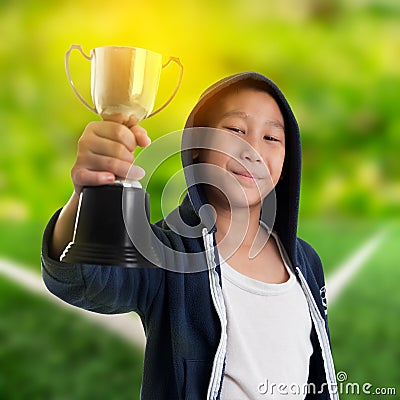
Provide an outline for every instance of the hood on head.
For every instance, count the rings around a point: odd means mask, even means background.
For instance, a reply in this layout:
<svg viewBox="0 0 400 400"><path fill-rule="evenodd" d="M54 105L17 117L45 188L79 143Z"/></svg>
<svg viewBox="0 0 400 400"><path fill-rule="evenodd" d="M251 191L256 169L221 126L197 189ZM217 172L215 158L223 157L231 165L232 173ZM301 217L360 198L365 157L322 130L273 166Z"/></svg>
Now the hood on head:
<svg viewBox="0 0 400 400"><path fill-rule="evenodd" d="M181 156L188 188L188 196L195 211L209 231L215 230L213 215L207 217L204 212L199 211L208 202L200 184L189 184L194 181L188 166L193 164L191 145L190 128L196 126L194 122L196 118L216 97L220 91L236 84L252 80L257 86L271 95L277 103L283 115L285 127L285 159L282 172L282 178L275 187L275 197L272 192L264 201L260 219L276 231L292 262L295 262L295 245L297 233L297 227L301 171L301 145L298 124L288 103L280 89L269 79L261 74L253 72L247 72L229 76L217 82L208 88L201 96L198 102L188 117L182 139L182 151ZM276 200L276 213L274 227L270 226L271 205L275 206Z"/></svg>

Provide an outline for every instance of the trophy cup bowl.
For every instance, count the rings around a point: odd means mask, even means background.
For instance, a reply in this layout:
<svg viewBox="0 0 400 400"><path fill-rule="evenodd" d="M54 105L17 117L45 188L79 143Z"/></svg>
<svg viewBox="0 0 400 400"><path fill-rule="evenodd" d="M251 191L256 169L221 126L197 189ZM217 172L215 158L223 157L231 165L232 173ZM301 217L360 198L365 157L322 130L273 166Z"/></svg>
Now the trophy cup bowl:
<svg viewBox="0 0 400 400"><path fill-rule="evenodd" d="M184 68L177 57L171 57L163 66L161 54L144 49L131 47L113 46L99 47L91 50L90 55L85 54L80 45L72 45L66 54L66 71L70 85L81 102L90 110L99 115L105 120L112 119L113 115L122 114L126 125L132 126L164 109L172 100L179 88ZM60 258L61 262L72 263L134 267L153 267L154 263L150 262L158 259L152 243L154 237L149 220L149 196L138 181L132 181L121 179L112 184L99 186L85 186L80 193L79 204L72 241L68 244ZM71 77L69 63L72 50L79 50L84 57L91 61L91 95L94 106L89 105L75 87ZM158 90L161 73L173 61L181 68L177 84L172 94L160 108L152 112ZM148 252L145 256L139 252L132 241L132 234L140 236L141 243L148 240Z"/></svg>

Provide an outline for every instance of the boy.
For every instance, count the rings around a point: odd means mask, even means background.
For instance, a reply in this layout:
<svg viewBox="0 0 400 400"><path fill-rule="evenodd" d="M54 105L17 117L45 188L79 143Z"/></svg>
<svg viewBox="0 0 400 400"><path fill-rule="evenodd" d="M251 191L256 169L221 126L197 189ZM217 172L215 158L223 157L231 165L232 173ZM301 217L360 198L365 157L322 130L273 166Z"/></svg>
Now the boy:
<svg viewBox="0 0 400 400"><path fill-rule="evenodd" d="M181 253L201 253L204 267L193 273L181 273L159 268L122 268L106 266L65 264L57 261L72 235L79 194L82 186L112 183L117 176L126 177L133 161L132 152L137 145L146 146L149 140L143 128L136 126L130 129L116 122L94 122L87 126L79 142L77 160L71 171L75 192L63 210L54 215L45 231L42 254L43 278L50 291L73 305L101 313L138 312L143 323L147 340L141 395L141 399L216 399L307 398L324 399L337 399L334 368L330 348L326 312L321 295L324 291L324 278L319 258L310 246L296 237L301 165L299 130L296 121L286 99L274 83L258 73L242 73L225 78L207 90L188 118L183 138L182 160L189 190L178 209L180 217L189 226L201 226L200 237L185 237L169 227L165 219L153 227L159 239ZM191 145L193 138L190 127L209 127L199 146ZM268 218L275 194L277 207L274 227ZM211 204L216 214L205 216L201 209L206 204ZM131 177L140 178L144 173L138 167L129 171ZM203 169L190 169L199 166L208 166Z"/></svg>

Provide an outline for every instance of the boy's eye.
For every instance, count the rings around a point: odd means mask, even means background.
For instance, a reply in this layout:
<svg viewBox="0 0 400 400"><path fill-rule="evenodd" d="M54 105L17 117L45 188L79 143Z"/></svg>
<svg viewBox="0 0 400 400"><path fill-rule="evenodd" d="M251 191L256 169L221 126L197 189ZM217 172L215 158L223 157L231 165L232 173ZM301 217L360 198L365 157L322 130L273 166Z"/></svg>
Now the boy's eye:
<svg viewBox="0 0 400 400"><path fill-rule="evenodd" d="M227 129L232 131L236 133L240 133L242 134L246 133L241 129L236 127L226 127Z"/></svg>
<svg viewBox="0 0 400 400"><path fill-rule="evenodd" d="M279 141L278 139L272 136L270 136L266 135L265 137L264 135L264 139L268 141Z"/></svg>

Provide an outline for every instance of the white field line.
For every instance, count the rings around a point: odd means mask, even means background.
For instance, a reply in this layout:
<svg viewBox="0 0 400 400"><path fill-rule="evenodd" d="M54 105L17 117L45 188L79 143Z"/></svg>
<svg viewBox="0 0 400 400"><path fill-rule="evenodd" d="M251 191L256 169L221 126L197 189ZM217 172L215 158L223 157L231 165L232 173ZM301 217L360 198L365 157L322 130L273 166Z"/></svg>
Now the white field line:
<svg viewBox="0 0 400 400"><path fill-rule="evenodd" d="M72 307L50 293L46 288L39 274L8 260L0 259L0 273L30 291L41 295L54 302L58 305L76 313L100 325L113 332L130 343L137 346L144 348L146 340L140 319L137 314L133 313L126 314L104 315ZM367 259L376 250L383 240L386 233L384 230L376 234L360 247L350 258L337 268L326 280L328 306L332 304L355 275Z"/></svg>
<svg viewBox="0 0 400 400"><path fill-rule="evenodd" d="M333 273L329 275L326 281L326 293L328 306L332 305L352 279L357 273L367 260L380 245L387 233L386 229L376 233L369 239L358 249L341 265L336 268Z"/></svg>
<svg viewBox="0 0 400 400"><path fill-rule="evenodd" d="M48 291L43 282L41 276L25 267L20 266L13 262L8 260L0 259L0 273L18 284L28 290L43 296L49 300L55 302L57 305L74 312L98 324L115 333L120 337L132 344L144 349L145 339L143 328L139 317L136 313L105 315L92 312L71 306L59 299Z"/></svg>

